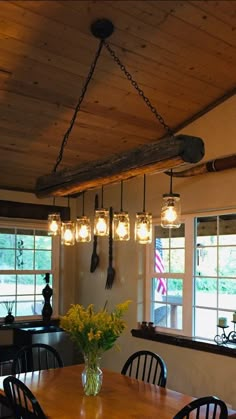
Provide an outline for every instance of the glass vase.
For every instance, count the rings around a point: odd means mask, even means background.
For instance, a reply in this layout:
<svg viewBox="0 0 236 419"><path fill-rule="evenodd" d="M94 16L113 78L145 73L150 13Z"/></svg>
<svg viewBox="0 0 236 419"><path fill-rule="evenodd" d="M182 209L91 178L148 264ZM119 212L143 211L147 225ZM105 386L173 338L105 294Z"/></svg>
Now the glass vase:
<svg viewBox="0 0 236 419"><path fill-rule="evenodd" d="M100 370L100 365L101 357L96 354L90 353L84 355L84 359L85 363L84 369L82 373L82 383L84 390L85 395L90 396L94 396L98 394L100 390L102 385L103 375L101 368Z"/></svg>

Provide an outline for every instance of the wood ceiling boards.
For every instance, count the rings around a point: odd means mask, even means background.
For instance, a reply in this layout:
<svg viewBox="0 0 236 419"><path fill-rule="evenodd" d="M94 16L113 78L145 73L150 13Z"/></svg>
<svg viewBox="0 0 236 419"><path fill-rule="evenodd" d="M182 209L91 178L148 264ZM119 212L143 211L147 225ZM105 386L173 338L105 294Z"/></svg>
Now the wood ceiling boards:
<svg viewBox="0 0 236 419"><path fill-rule="evenodd" d="M118 1L72 1L68 0L56 1L2 1L0 3L0 47L1 119L0 164L3 174L0 181L0 188L4 189L34 192L37 179L52 172L58 155L63 137L69 125L99 41L90 34L90 24L98 18L105 17L112 21L116 29L109 39L109 43L166 122L174 132L215 104L235 93L236 83L236 56L235 52L236 2L232 1ZM59 171L87 164L96 165L96 161L115 158L119 155L153 144L164 137L166 133L104 48L72 132L66 145Z"/></svg>

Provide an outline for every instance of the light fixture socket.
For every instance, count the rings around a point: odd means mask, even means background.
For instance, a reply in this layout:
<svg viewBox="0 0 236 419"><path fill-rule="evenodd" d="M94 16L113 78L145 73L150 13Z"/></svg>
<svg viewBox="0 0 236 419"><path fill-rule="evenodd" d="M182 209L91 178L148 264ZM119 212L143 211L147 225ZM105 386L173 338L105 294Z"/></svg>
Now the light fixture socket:
<svg viewBox="0 0 236 419"><path fill-rule="evenodd" d="M90 219L86 216L79 216L81 217L77 217L76 222L75 236L76 242L81 242L83 243L92 241L91 240L91 224Z"/></svg>
<svg viewBox="0 0 236 419"><path fill-rule="evenodd" d="M60 213L52 213L48 215L48 235L53 236L55 236L60 235L61 231L61 222Z"/></svg>
<svg viewBox="0 0 236 419"><path fill-rule="evenodd" d="M99 236L108 236L109 234L109 213L108 209L107 209L102 208L95 211L94 224L94 235Z"/></svg>
<svg viewBox="0 0 236 419"><path fill-rule="evenodd" d="M92 23L90 28L93 35L97 38L101 39L105 39L110 36L113 32L114 30L114 26L112 22L108 19L102 18L104 19L99 19L95 21Z"/></svg>
<svg viewBox="0 0 236 419"><path fill-rule="evenodd" d="M69 246L73 246L75 243L75 223L71 221L67 221L69 222L63 222L61 228L61 244L64 245Z"/></svg>
<svg viewBox="0 0 236 419"><path fill-rule="evenodd" d="M113 215L113 221L112 225L113 237L114 241L128 241L130 238L130 222L128 212L122 211L120 212L115 212Z"/></svg>
<svg viewBox="0 0 236 419"><path fill-rule="evenodd" d="M164 228L179 228L181 224L180 218L181 216L181 206L180 195L175 193L170 193L168 194L163 194L163 199L161 213L161 226Z"/></svg>
<svg viewBox="0 0 236 419"><path fill-rule="evenodd" d="M141 244L147 244L152 242L152 214L147 212L138 212L137 214L136 212L135 231L135 241L136 241Z"/></svg>

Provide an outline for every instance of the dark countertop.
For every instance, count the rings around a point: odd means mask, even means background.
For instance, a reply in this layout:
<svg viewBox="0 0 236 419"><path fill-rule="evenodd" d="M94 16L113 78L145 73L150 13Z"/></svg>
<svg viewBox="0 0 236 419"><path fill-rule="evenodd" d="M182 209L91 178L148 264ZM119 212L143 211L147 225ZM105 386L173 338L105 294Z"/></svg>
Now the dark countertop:
<svg viewBox="0 0 236 419"><path fill-rule="evenodd" d="M63 330L59 327L59 319L52 319L49 324L45 324L42 320L22 321L14 321L14 322L10 324L0 323L0 330L23 329L25 330L25 331L42 333L43 332L52 332L59 331Z"/></svg>

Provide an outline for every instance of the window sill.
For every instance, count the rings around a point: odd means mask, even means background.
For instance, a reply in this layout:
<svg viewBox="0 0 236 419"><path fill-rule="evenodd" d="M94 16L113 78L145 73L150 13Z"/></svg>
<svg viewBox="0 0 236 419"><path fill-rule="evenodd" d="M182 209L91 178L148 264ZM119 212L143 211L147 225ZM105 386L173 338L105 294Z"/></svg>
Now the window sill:
<svg viewBox="0 0 236 419"><path fill-rule="evenodd" d="M58 325L59 327L59 320L57 319L51 319L49 323L50 324L44 325L46 324L42 321L44 320L32 320L34 319L30 320L14 321L14 322L10 324L0 323L0 330L7 330L23 328L44 327L46 330L47 328L49 329L53 326L57 327Z"/></svg>
<svg viewBox="0 0 236 419"><path fill-rule="evenodd" d="M232 357L236 356L236 344L218 345L211 341L204 341L199 339L193 338L177 335L171 335L166 333L139 329L132 329L131 332L132 336L135 337L148 340L155 341L166 344L178 346L196 350L214 353L219 355L223 355Z"/></svg>

